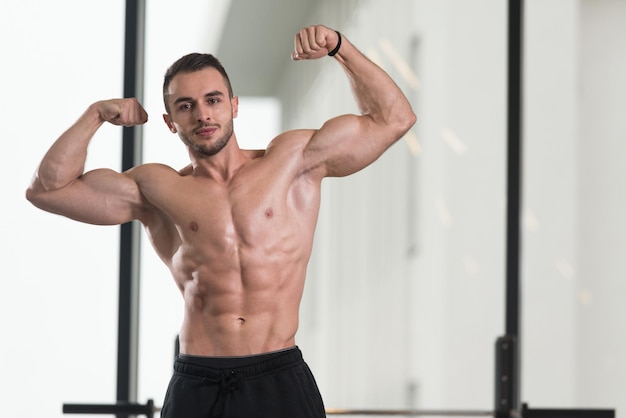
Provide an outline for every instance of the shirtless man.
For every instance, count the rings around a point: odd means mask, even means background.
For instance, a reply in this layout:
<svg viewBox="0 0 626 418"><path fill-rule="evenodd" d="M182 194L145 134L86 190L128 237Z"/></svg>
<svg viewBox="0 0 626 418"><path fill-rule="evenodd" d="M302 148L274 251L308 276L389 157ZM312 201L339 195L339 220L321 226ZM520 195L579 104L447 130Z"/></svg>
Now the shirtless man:
<svg viewBox="0 0 626 418"><path fill-rule="evenodd" d="M232 125L238 111L238 100L220 63L209 54L191 54L181 58L168 69L164 82L165 122L170 131L177 134L188 149L191 164L179 172L163 164L144 164L121 173L106 168L83 172L89 142L103 123L130 126L146 123L148 115L135 98L97 101L53 144L41 162L26 196L36 207L86 223L116 225L139 219L159 256L168 267L185 301L184 319L180 333L180 351L162 410L162 417L181 418L206 417L325 417L324 406L315 382L295 343L301 297L319 209L322 178L347 176L369 165L409 130L416 120L408 101L388 75L359 52L344 36L319 24L301 30L296 36L292 60L318 59L330 55L345 69L361 114L338 116L326 122L319 130L292 130L275 137L264 151L240 150Z"/></svg>

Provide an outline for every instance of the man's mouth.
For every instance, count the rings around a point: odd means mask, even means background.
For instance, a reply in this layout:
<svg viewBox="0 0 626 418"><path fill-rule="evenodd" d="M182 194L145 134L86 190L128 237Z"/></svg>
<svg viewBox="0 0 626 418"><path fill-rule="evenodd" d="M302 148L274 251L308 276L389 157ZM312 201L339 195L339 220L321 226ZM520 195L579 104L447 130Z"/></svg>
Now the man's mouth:
<svg viewBox="0 0 626 418"><path fill-rule="evenodd" d="M217 130L217 127L211 126L209 127L203 127L195 131L196 135L203 137L209 137L213 135Z"/></svg>

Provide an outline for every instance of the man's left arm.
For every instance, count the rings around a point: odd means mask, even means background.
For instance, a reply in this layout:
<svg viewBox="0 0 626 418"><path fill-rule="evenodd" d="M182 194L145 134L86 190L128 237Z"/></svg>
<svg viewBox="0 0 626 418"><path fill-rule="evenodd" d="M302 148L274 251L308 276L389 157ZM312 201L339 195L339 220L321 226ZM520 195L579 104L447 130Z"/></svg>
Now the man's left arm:
<svg viewBox="0 0 626 418"><path fill-rule="evenodd" d="M405 134L416 123L416 117L406 97L388 74L362 54L346 37L327 27L319 25L303 29L296 35L294 52L291 57L295 60L315 59L324 57L337 48L334 58L342 65L349 79L353 93L361 115L342 115L329 120L318 130L314 132L305 150L305 171L319 173L322 177L331 176L336 177L348 175L360 170L375 161L380 155Z"/></svg>

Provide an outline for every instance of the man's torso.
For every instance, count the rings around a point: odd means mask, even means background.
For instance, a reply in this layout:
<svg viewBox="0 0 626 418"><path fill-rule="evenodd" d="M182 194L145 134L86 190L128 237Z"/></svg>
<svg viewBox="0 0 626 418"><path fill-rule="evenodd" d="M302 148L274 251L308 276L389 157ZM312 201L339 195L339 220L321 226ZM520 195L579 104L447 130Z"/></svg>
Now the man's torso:
<svg viewBox="0 0 626 418"><path fill-rule="evenodd" d="M153 208L146 229L156 251L169 268L185 300L185 316L180 336L182 353L207 356L255 354L293 346L298 323L298 311L319 208L320 183L301 174L299 164L290 146L277 146L264 154L250 155L250 159L231 178L226 180L181 174L168 167L160 165L145 166L138 183L145 198Z"/></svg>

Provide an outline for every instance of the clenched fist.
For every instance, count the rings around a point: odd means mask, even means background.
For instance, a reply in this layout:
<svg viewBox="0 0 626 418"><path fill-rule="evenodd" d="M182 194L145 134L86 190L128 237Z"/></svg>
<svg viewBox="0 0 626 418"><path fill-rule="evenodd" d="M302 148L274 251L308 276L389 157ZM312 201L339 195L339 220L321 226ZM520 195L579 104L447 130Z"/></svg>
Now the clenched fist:
<svg viewBox="0 0 626 418"><path fill-rule="evenodd" d="M318 25L308 27L303 29L296 35L294 43L294 50L292 54L292 60L318 59L327 56L333 49L339 45L340 40L339 35L336 31L322 25Z"/></svg>
<svg viewBox="0 0 626 418"><path fill-rule="evenodd" d="M108 122L115 125L129 127L146 123L148 119L148 114L136 98L126 98L122 99L112 99L98 102L96 105L98 112L102 121Z"/></svg>

